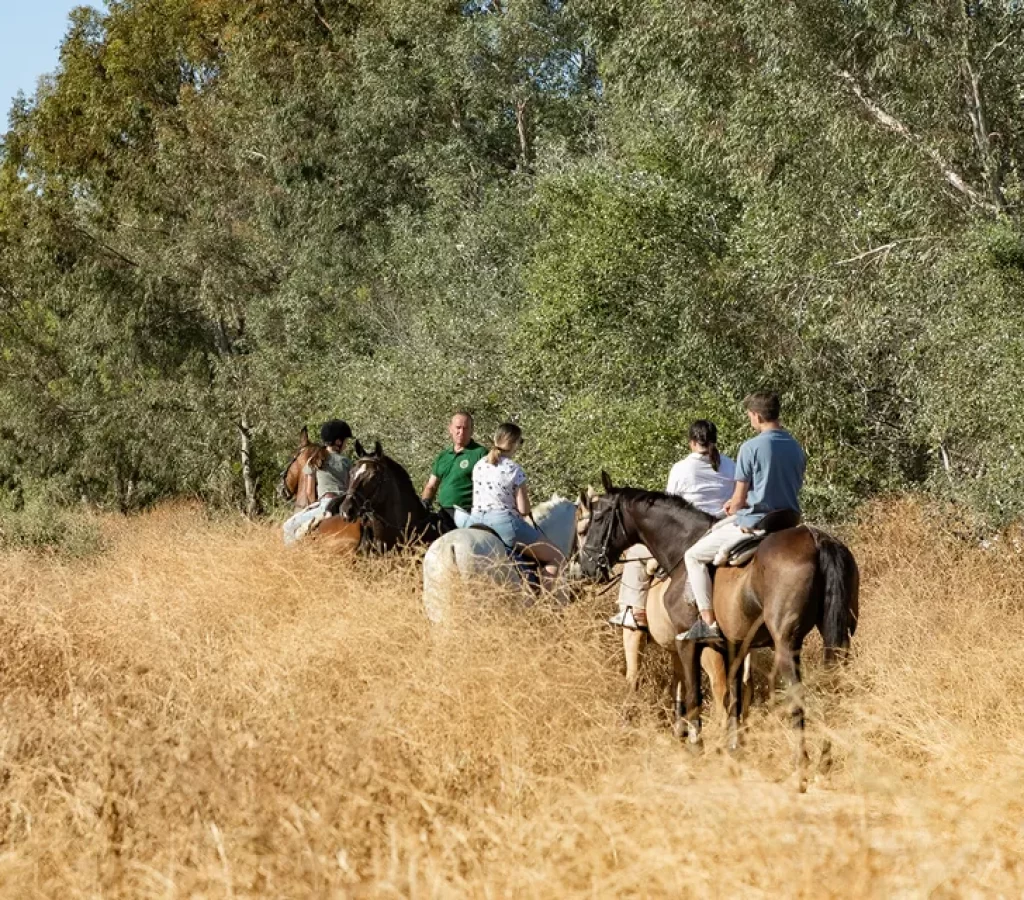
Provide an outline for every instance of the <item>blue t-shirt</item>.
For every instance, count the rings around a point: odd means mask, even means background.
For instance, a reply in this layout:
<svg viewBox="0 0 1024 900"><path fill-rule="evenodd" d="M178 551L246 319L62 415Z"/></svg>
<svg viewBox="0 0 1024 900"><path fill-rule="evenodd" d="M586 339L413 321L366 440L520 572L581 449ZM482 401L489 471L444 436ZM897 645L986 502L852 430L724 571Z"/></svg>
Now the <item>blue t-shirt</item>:
<svg viewBox="0 0 1024 900"><path fill-rule="evenodd" d="M772 429L763 432L742 444L736 462L736 480L749 484L746 506L737 514L736 523L745 528L755 528L768 512L787 509L800 512L798 497L805 471L806 455L794 437L785 429Z"/></svg>

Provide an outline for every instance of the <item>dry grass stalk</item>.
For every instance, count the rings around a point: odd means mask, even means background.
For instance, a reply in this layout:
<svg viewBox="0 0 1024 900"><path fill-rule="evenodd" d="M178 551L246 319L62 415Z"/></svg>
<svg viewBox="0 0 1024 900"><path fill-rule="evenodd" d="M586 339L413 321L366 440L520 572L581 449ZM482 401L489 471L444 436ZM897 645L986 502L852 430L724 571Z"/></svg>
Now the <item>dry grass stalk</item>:
<svg viewBox="0 0 1024 900"><path fill-rule="evenodd" d="M173 505L135 519L107 522L108 553L91 561L67 563L14 553L0 557L3 710L0 887L4 896L208 897L439 896L884 895L1020 895L1024 882L1020 683L1024 680L1024 592L1020 560L938 539L918 507L904 503L874 508L853 537L864 575L861 627L852 664L832 693L821 684L819 649L807 649L812 747L831 736L837 764L802 797L787 786L790 735L783 711L759 706L751 717L745 758L737 764L713 751L694 761L671 738L658 708L657 678L665 658L653 655L640 697L628 698L621 681L618 637L602 624L609 598L587 600L566 611L510 609L494 597L465 599L478 612L439 633L427 625L417 604L418 571L413 560L339 562L307 549L285 551L275 530L212 521L195 508Z"/></svg>

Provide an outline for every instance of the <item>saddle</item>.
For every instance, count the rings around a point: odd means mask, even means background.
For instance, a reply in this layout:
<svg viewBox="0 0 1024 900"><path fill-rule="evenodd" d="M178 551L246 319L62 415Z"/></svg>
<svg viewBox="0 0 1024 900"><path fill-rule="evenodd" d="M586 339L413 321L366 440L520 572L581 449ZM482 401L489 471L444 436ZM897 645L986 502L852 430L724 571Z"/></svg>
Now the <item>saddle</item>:
<svg viewBox="0 0 1024 900"><path fill-rule="evenodd" d="M538 566L535 560L517 551L514 547L510 547L492 527L480 523L466 526L470 529L479 530L491 534L497 538L506 549L510 560L516 567L523 581L527 583L531 589L538 590L540 586L540 579Z"/></svg>
<svg viewBox="0 0 1024 900"><path fill-rule="evenodd" d="M716 567L741 566L747 563L755 554L761 541L770 534L795 527L800 524L800 514L793 510L776 510L769 513L764 517L756 530L750 532L736 542L720 549L711 564Z"/></svg>

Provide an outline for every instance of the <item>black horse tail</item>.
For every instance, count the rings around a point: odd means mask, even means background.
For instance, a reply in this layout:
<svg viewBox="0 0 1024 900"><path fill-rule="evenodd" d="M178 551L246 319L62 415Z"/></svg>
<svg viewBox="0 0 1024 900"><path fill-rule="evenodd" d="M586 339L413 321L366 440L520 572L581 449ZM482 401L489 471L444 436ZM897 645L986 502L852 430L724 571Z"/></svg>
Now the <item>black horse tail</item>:
<svg viewBox="0 0 1024 900"><path fill-rule="evenodd" d="M824 642L826 663L835 662L838 650L842 655L848 649L857 624L859 592L859 571L852 553L846 545L829 535L813 529L818 552L819 569L823 580L822 612L819 626Z"/></svg>

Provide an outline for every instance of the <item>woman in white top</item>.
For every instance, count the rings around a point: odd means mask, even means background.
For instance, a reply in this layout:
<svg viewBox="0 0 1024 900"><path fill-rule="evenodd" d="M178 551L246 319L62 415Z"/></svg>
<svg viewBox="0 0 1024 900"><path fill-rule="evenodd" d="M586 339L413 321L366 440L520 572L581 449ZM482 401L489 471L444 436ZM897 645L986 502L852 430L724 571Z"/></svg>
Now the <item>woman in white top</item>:
<svg viewBox="0 0 1024 900"><path fill-rule="evenodd" d="M683 498L699 509L718 518L724 517L724 504L731 498L735 484L735 462L718 451L716 426L708 420L697 420L690 425L689 436L690 455L676 463L670 471L666 492ZM619 612L608 620L610 624L631 629L647 629L646 602L650 580L644 562L651 555L643 545L635 545L627 550L619 594Z"/></svg>
<svg viewBox="0 0 1024 900"><path fill-rule="evenodd" d="M526 474L520 465L513 458L523 442L521 429L513 423L504 423L497 429L489 453L473 467L473 495L472 512L465 525L483 524L495 531L507 546L529 556L539 564L544 582L547 586L557 575L564 561L561 552L543 537L540 531L526 519L531 513Z"/></svg>

